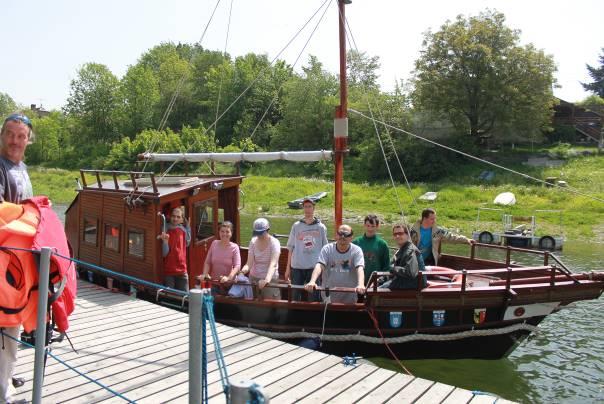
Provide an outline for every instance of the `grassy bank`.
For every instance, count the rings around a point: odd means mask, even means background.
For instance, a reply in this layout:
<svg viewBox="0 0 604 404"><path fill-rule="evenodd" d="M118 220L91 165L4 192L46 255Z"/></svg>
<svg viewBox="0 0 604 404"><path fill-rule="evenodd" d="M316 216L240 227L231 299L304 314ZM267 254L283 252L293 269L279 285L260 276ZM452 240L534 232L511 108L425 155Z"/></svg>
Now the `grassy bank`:
<svg viewBox="0 0 604 404"><path fill-rule="evenodd" d="M497 208L492 202L496 195L502 192L514 192L518 203L506 211L518 215L527 215L538 209L563 209L563 231L569 238L590 241L604 242L604 203L558 189L550 188L504 172L496 172L495 179L487 184L475 179L481 168L471 165L440 182L428 184L418 183L412 184L410 191L404 184L398 184L395 190L388 184L364 184L346 183L344 187L344 218L348 221L360 221L369 212L376 213L388 223L399 220L401 211L411 220L417 218L423 208L431 206L437 209L440 223L468 234L473 230L478 206ZM301 211L289 209L286 202L302 196L326 190L329 195L317 205L318 214L325 219L333 218L333 183L324 180L309 178L273 178L265 176L250 176L245 179L242 188L245 194L245 212L255 215L277 216L300 215ZM542 178L553 176L563 179L571 186L581 192L604 200L604 156L592 156L572 159L562 166L554 168L528 168L529 174ZM75 194L77 171L32 167L30 173L36 194L47 194L56 203L70 203ZM558 232L559 216L552 213L541 213L537 222L544 232L549 234ZM485 212L482 229L500 230L501 212ZM430 204L416 199L426 191L438 191L438 199Z"/></svg>

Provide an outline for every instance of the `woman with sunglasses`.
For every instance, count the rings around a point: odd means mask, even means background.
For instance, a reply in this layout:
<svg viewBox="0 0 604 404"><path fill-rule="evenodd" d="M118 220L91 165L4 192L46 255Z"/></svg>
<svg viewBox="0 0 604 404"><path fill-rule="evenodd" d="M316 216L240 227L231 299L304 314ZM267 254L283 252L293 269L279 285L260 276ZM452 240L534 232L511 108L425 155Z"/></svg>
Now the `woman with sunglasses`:
<svg viewBox="0 0 604 404"><path fill-rule="evenodd" d="M395 224L393 227L393 236L399 248L392 258L391 267L390 272L394 275L392 279L384 283L380 288L395 290L396 289L416 289L418 284L417 276L419 271L424 271L425 267L421 252L410 240L408 228L402 224ZM422 288L426 286L427 282L424 276L422 280Z"/></svg>

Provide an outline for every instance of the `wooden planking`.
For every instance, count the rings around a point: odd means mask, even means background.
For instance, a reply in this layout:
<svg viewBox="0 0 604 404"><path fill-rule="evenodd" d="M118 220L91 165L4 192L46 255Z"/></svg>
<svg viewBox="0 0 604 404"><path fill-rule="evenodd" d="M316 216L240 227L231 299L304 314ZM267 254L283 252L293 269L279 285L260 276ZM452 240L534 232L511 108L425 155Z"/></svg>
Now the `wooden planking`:
<svg viewBox="0 0 604 404"><path fill-rule="evenodd" d="M442 404L464 404L469 402L473 397L473 393L467 390L459 388L455 388L449 395L446 399L442 401Z"/></svg>
<svg viewBox="0 0 604 404"><path fill-rule="evenodd" d="M53 353L80 371L132 400L143 403L171 402L178 403L188 401L188 316L183 313L136 299L79 281L79 294L76 304L76 311L70 319L70 337L78 352L73 352L67 342L53 347ZM492 402L493 395L473 395L470 391L401 374L367 364L344 366L341 358L252 334L243 330L217 324L217 329L229 376L233 380L252 380L261 385L274 402L295 402L376 403L380 402L457 403L475 403ZM100 402L122 403L122 399L84 378L50 357L45 370L43 402L95 403ZM20 350L16 375L24 377L26 384L18 389L18 398L29 399L32 393L34 349ZM208 355L208 391L211 402L225 402L213 343L209 342L207 347Z"/></svg>
<svg viewBox="0 0 604 404"><path fill-rule="evenodd" d="M415 403L417 404L421 404L440 403L450 395L456 387L437 382L418 399Z"/></svg>
<svg viewBox="0 0 604 404"><path fill-rule="evenodd" d="M371 392L369 392L361 399L356 402L364 404L374 404L377 402L385 402L408 385L414 381L414 377L398 373L395 373L388 381L385 388L379 388Z"/></svg>

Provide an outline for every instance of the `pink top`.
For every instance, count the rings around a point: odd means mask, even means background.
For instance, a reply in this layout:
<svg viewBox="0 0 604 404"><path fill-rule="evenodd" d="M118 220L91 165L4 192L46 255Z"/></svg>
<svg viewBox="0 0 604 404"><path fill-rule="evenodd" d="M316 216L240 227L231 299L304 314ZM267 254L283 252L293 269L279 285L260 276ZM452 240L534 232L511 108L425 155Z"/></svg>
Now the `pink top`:
<svg viewBox="0 0 604 404"><path fill-rule="evenodd" d="M241 267L241 259L238 245L232 242L226 247L223 246L220 240L213 240L206 257L206 262L208 262L210 267L210 275L214 278L218 278L222 276L228 276L234 267Z"/></svg>
<svg viewBox="0 0 604 404"><path fill-rule="evenodd" d="M271 236L268 246L263 250L257 249L257 237L253 237L251 241L250 241L248 254L254 255L254 267L250 269L250 275L259 278L266 278L272 255L278 257L280 254L280 243L276 238ZM278 279L278 268L273 275L273 279Z"/></svg>

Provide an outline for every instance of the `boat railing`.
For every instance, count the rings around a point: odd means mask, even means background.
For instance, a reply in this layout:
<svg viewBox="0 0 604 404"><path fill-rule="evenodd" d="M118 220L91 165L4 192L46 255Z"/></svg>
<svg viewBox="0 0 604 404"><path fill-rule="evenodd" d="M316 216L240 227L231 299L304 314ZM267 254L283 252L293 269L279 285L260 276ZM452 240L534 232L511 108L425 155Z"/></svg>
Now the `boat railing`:
<svg viewBox="0 0 604 404"><path fill-rule="evenodd" d="M479 277L488 282L487 287L505 286L505 290L509 291L516 285L533 283L538 284L547 283L551 286L556 286L557 283L566 282L580 283L579 279L562 268L556 265L545 265L543 266L492 268L465 270L467 269L457 270L450 269L446 271L434 270L418 271L416 290L421 292L424 288L424 277L436 278L439 281L446 281L441 285L450 288L460 288L463 293L466 289L474 287L474 281L469 281L470 275L475 279ZM373 272L367 284L367 290L378 291L380 278L391 278L394 276L389 272Z"/></svg>
<svg viewBox="0 0 604 404"><path fill-rule="evenodd" d="M82 182L84 188L89 188L88 184L86 180L86 174L92 174L96 179L96 184L97 188L102 189L103 187L101 176L111 176L113 181L113 187L110 189L120 190L118 178L120 176L127 176L131 179L133 191L139 191L139 183L136 181L146 177L149 178L154 194L158 194L159 193L154 173L150 172L130 171L103 170L89 169L80 169L80 173Z"/></svg>
<svg viewBox="0 0 604 404"><path fill-rule="evenodd" d="M549 265L550 258L554 260L560 267L564 271L570 275L571 273L567 266L554 254L549 251L545 251L530 249L508 246L503 246L494 244L474 243L471 247L470 260L476 260L476 249L479 248L502 250L506 251L505 265L510 266L512 262L511 259L511 253L516 252L535 255L539 255L543 257L543 265L545 266Z"/></svg>

